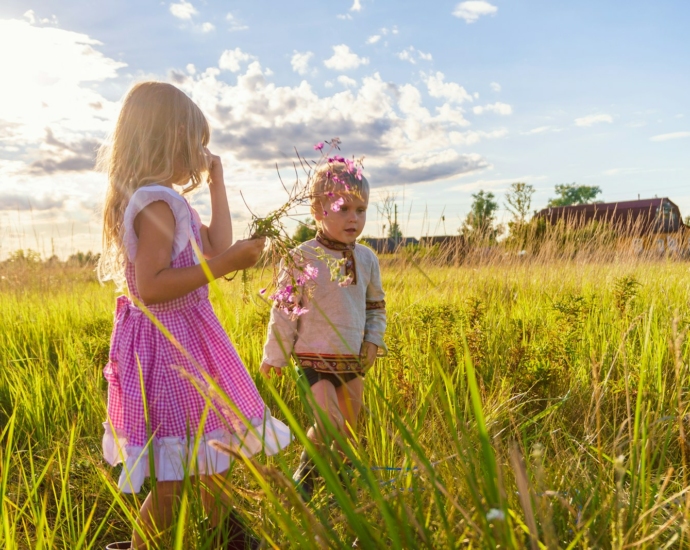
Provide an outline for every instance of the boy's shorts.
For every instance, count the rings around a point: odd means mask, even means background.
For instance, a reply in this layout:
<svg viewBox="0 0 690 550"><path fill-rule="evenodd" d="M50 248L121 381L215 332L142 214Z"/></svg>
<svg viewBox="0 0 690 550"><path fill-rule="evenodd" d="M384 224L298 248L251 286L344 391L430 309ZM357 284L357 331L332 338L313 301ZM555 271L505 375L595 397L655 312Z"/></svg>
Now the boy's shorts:
<svg viewBox="0 0 690 550"><path fill-rule="evenodd" d="M344 373L329 373L321 372L309 367L307 367L302 369L300 376L306 380L310 387L322 380L326 380L331 382L335 388L341 387L341 385L357 378L365 378L363 373L348 372Z"/></svg>

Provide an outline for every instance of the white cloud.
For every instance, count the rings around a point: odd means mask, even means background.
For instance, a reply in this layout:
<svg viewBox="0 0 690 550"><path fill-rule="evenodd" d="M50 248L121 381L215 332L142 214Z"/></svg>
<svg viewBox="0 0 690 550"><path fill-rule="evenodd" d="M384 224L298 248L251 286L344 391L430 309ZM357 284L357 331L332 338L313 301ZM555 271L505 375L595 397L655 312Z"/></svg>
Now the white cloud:
<svg viewBox="0 0 690 550"><path fill-rule="evenodd" d="M397 26L393 26L391 29L385 28L387 27L381 28L381 34L385 36L386 35L390 34L397 35L399 32Z"/></svg>
<svg viewBox="0 0 690 550"><path fill-rule="evenodd" d="M351 20L353 19L351 15L349 14L339 14L336 16L338 19L345 20Z"/></svg>
<svg viewBox="0 0 690 550"><path fill-rule="evenodd" d="M327 88L332 88L334 85L332 81L329 80L324 82L324 86Z"/></svg>
<svg viewBox="0 0 690 550"><path fill-rule="evenodd" d="M366 65L369 63L369 59L365 57L360 57L350 50L349 46L343 44L339 45L333 46L334 54L332 57L324 61L325 66L331 69L341 71L349 70L358 68L361 65Z"/></svg>
<svg viewBox="0 0 690 550"><path fill-rule="evenodd" d="M416 50L412 45L406 49L402 51L397 53L398 58L404 61L407 61L413 64L416 64L418 58L427 61L432 61L432 55Z"/></svg>
<svg viewBox="0 0 690 550"><path fill-rule="evenodd" d="M346 87L354 87L357 85L357 81L345 75L339 75L337 79L340 83Z"/></svg>
<svg viewBox="0 0 690 550"><path fill-rule="evenodd" d="M589 127L595 124L600 123L613 123L613 117L608 114L600 114L598 115L590 115L582 117L575 119L575 125L582 127Z"/></svg>
<svg viewBox="0 0 690 550"><path fill-rule="evenodd" d="M679 131L681 132L676 132L657 135L650 138L651 141L657 142L661 142L665 141L685 138L690 137L690 132L686 131Z"/></svg>
<svg viewBox="0 0 690 550"><path fill-rule="evenodd" d="M295 50L291 59L291 64L293 71L301 75L307 74L310 70L309 63L314 54L310 51L302 53Z"/></svg>
<svg viewBox="0 0 690 550"><path fill-rule="evenodd" d="M57 22L57 18L54 14L49 18L45 17L38 20L34 11L34 10L30 9L25 12L23 16L30 24L34 25L37 21L41 24L48 24L57 25L58 21Z"/></svg>
<svg viewBox="0 0 690 550"><path fill-rule="evenodd" d="M191 63L190 63L186 65L186 69L189 74L192 75L196 74L196 67Z"/></svg>
<svg viewBox="0 0 690 550"><path fill-rule="evenodd" d="M248 29L249 27L240 21L230 12L226 16L226 21L229 21L230 26L228 30L233 31L239 31Z"/></svg>
<svg viewBox="0 0 690 550"><path fill-rule="evenodd" d="M350 9L350 11L353 11L358 12L362 10L361 1L359 0L353 0L353 4Z"/></svg>
<svg viewBox="0 0 690 550"><path fill-rule="evenodd" d="M381 38L381 35L371 35L366 41L367 44L374 44L378 42Z"/></svg>
<svg viewBox="0 0 690 550"><path fill-rule="evenodd" d="M492 91L499 93L501 90L502 89L500 84L496 82L492 82L490 85Z"/></svg>
<svg viewBox="0 0 690 550"><path fill-rule="evenodd" d="M242 51L238 46L233 50L225 50L222 54L219 61L219 68L225 70L229 70L232 72L236 72L240 71L242 63L255 59L255 56Z"/></svg>
<svg viewBox="0 0 690 550"><path fill-rule="evenodd" d="M169 8L172 15L182 20L190 20L193 16L198 14L196 8L189 2L182 0L178 3L172 3Z"/></svg>
<svg viewBox="0 0 690 550"><path fill-rule="evenodd" d="M638 168L616 168L603 171L602 174L608 176L623 175L630 174L634 174L642 172L651 172L648 170L642 170Z"/></svg>
<svg viewBox="0 0 690 550"><path fill-rule="evenodd" d="M459 3L453 12L454 16L465 20L468 24L476 22L481 16L490 15L495 15L498 10L497 7L484 0L472 0Z"/></svg>
<svg viewBox="0 0 690 550"><path fill-rule="evenodd" d="M512 107L505 103L497 102L493 104L488 104L484 106L477 106L473 107L474 114L480 115L486 112L493 112L497 114L506 116L512 114Z"/></svg>
<svg viewBox="0 0 690 550"><path fill-rule="evenodd" d="M543 133L548 131L551 130L551 126L545 125L547 126L542 126L534 128L526 132L523 133L526 135L531 135Z"/></svg>
<svg viewBox="0 0 690 550"><path fill-rule="evenodd" d="M205 33L211 32L216 29L215 28L215 27L212 23L208 22L204 22L201 26L201 31Z"/></svg>
<svg viewBox="0 0 690 550"><path fill-rule="evenodd" d="M473 131L473 130L462 132L455 131L450 133L449 137L452 144L460 146L466 146L473 145L479 142L483 139L497 139L506 136L508 133L507 129L503 128L489 132L483 131Z"/></svg>
<svg viewBox="0 0 690 550"><path fill-rule="evenodd" d="M367 154L366 170L374 186L431 181L449 178L489 166L481 156L458 151L448 135L457 132L467 125L460 108L449 102L432 113L423 105L422 91L412 84L397 85L384 81L378 73L353 82L340 76L338 83L348 85L347 89L320 95L304 80L294 87L278 86L269 80L259 62L250 63L233 85L217 79L218 74L207 72L184 81L183 88L207 115L214 130L214 146L219 153L229 157L236 169L254 174L267 174L277 161L281 166L292 156L292 146L303 152L309 151L313 143L338 135L343 141L344 154ZM270 194L256 192L256 201L271 202ZM484 138L494 134L480 134Z"/></svg>
<svg viewBox="0 0 690 550"><path fill-rule="evenodd" d="M43 142L46 128L58 123L67 137L78 133L104 133L109 126L109 121L116 113L116 103L106 99L94 89L94 83L116 78L120 69L127 65L105 56L96 48L102 44L84 34L48 27L35 27L25 20L0 20L0 52L21 52L21 55L0 55L0 75L11 75L12 85L0 86L0 144L6 140L14 146L22 147Z"/></svg>
<svg viewBox="0 0 690 550"><path fill-rule="evenodd" d="M515 182L532 182L544 180L548 178L545 176L523 175L523 176L507 178L487 179L481 179L455 186L450 188L451 191L471 191L481 189L502 189Z"/></svg>
<svg viewBox="0 0 690 550"><path fill-rule="evenodd" d="M413 55L414 49L413 47L409 47L409 48L397 53L398 58L404 61L408 61L413 64L416 64L416 60Z"/></svg>
<svg viewBox="0 0 690 550"><path fill-rule="evenodd" d="M445 98L452 102L461 104L466 101L473 101L472 97L463 87L456 83L449 82L445 82L445 75L439 71L434 74L426 75L422 72L422 78L427 85L429 93L432 97Z"/></svg>

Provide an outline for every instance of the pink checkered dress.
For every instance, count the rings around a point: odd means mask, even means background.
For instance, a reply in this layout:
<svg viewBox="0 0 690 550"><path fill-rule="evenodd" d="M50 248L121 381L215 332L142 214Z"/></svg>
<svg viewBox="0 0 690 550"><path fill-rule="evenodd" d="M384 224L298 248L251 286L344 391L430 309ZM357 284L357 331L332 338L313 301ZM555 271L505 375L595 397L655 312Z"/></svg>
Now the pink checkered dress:
<svg viewBox="0 0 690 550"><path fill-rule="evenodd" d="M148 306L148 311L169 331L174 343L126 295L118 298L108 364L103 371L108 383L108 422L105 423L104 454L111 464L126 463L119 485L125 492L138 491L145 476L150 475L147 456L149 449L153 448L157 480L182 479L187 468L190 474L219 472L229 467L229 460L209 445L211 439L219 439L250 455L262 449L269 453L276 452L290 441L290 435L286 427L270 415L251 378L215 314L208 298L208 287L204 286L186 295L168 302ZM178 268L196 265L193 246L189 243L172 261L171 267ZM125 273L131 296L139 298L133 263L127 259ZM185 200L178 195L189 210L193 237L201 249L200 220ZM197 457L189 456L196 433L204 433ZM204 414L207 418L200 430L199 425Z"/></svg>

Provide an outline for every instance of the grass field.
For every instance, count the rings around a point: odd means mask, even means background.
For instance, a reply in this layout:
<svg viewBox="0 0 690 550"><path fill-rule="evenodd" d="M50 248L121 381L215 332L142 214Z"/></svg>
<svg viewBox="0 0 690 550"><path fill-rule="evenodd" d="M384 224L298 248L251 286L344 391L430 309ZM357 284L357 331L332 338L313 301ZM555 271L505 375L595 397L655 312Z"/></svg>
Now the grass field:
<svg viewBox="0 0 690 550"><path fill-rule="evenodd" d="M299 440L277 457L235 462L232 492L243 517L275 548L350 548L355 540L364 548L690 548L690 498L687 463L689 356L686 336L690 315L690 273L688 263L665 261L583 262L495 262L457 267L417 267L400 259L382 262L389 316L388 353L368 376L360 446L346 450L355 466L352 482L343 487L328 465L328 456L319 462L326 485L309 506L304 506L287 480L298 460ZM117 471L105 465L100 452L101 424L105 417L105 384L101 372L107 358L115 295L112 287L99 285L88 269L5 264L0 270L0 448L0 548L102 548L109 542L128 539L139 499L116 492ZM292 374L275 383L259 379L258 369L269 309L256 293L262 284L256 273L247 281L221 282L213 305L275 415L297 428L310 422ZM174 548L210 548L210 542L196 529L201 512L192 492L183 501L169 543Z"/></svg>

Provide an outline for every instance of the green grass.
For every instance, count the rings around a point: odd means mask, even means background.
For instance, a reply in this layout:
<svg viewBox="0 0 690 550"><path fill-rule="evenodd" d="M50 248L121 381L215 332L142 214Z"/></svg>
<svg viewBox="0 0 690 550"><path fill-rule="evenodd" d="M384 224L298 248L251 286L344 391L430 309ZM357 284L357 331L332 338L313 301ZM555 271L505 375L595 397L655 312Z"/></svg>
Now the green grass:
<svg viewBox="0 0 690 550"><path fill-rule="evenodd" d="M688 263L643 261L639 263L510 262L460 267L423 267L391 259L382 262L389 316L388 353L368 375L359 446L346 449L355 467L353 485L342 487L327 455L317 461L327 485L310 506L304 506L287 480L297 462L309 417L293 374L273 383L257 377L269 307L257 297L260 281L221 283L214 301L217 312L273 413L296 429L298 441L277 457L235 462L233 495L242 514L275 548L349 548L357 537L361 548L677 548L688 546L689 494L685 432L690 428L686 397L690 384L686 332L690 319ZM88 270L6 265L0 271L0 548L102 548L109 542L128 539L141 498L116 492L117 470L106 466L100 453L106 386L100 373L107 358L115 295L112 288L99 285ZM196 532L201 510L191 490L180 507L178 524L169 537L177 548L209 548L209 542Z"/></svg>

